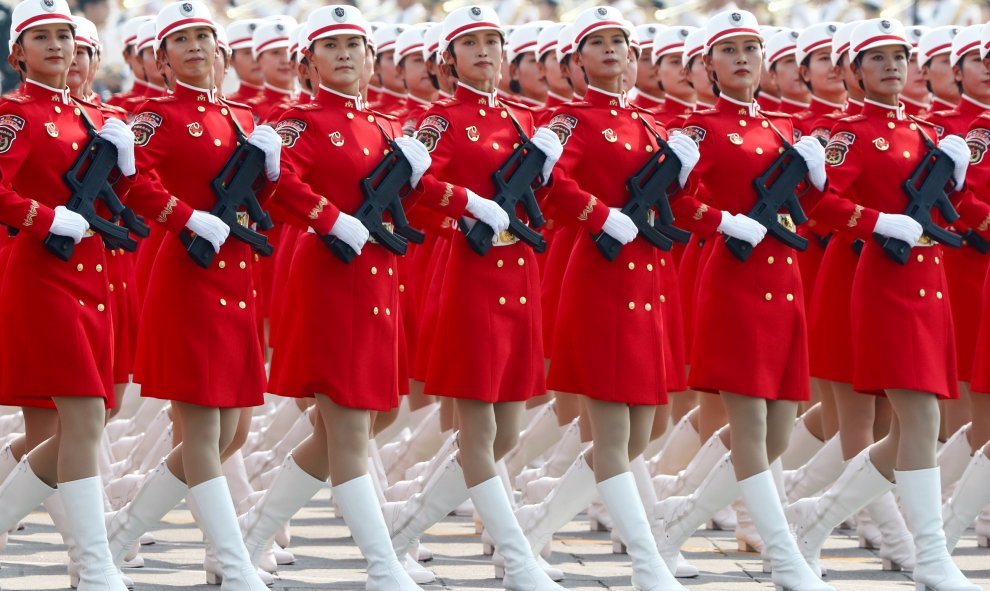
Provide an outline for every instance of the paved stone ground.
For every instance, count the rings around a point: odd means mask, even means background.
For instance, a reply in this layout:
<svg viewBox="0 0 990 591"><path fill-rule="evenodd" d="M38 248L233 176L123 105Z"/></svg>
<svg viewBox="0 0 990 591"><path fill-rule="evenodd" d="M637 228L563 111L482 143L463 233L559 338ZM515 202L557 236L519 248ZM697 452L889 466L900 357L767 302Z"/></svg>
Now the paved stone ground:
<svg viewBox="0 0 990 591"><path fill-rule="evenodd" d="M325 489L292 522L292 549L297 559L296 565L283 567L273 589L284 590L338 589L360 591L364 589L364 564L341 519L334 518ZM147 567L125 571L136 581L138 591L163 591L176 588L217 589L206 585L201 566L203 551L201 536L188 511L181 507L171 512L162 527L154 532L158 543L142 548ZM46 514L37 511L28 517L25 529L10 536L0 572L0 586L9 591L48 591L68 588L64 549ZM630 589L628 556L613 555L607 533L590 532L585 519L573 521L556 539L551 562L566 571L567 578L562 584L569 589ZM430 530L423 540L437 555L428 565L440 576L437 583L424 586L426 590L499 588L490 561L481 554L481 543L470 518L450 517ZM688 559L702 570L702 576L682 582L691 590L750 591L773 588L767 576L762 573L759 555L737 552L733 535L728 532L699 532L683 550ZM840 591L880 591L909 590L915 588L906 573L882 573L879 559L874 551L858 549L853 532L841 531L829 539L824 562L829 570L828 581ZM978 548L971 530L957 549L956 560L972 580L990 591L990 549Z"/></svg>

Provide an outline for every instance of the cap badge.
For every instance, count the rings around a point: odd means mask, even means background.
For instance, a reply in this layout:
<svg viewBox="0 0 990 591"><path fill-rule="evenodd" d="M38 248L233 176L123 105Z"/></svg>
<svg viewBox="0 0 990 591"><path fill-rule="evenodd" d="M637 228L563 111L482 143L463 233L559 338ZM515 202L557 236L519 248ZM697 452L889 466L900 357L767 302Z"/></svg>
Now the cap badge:
<svg viewBox="0 0 990 591"><path fill-rule="evenodd" d="M476 20L480 20L482 17L482 9L477 6L473 6L470 10L470 15L472 19Z"/></svg>
<svg viewBox="0 0 990 591"><path fill-rule="evenodd" d="M741 22L742 21L742 17L741 13L735 12L733 12L730 16L730 18L732 22L737 24Z"/></svg>
<svg viewBox="0 0 990 591"><path fill-rule="evenodd" d="M54 0L41 0L41 8L47 12L55 12L56 4Z"/></svg>
<svg viewBox="0 0 990 591"><path fill-rule="evenodd" d="M345 17L346 13L345 9L341 7L336 7L333 12L333 16L334 20L340 23L344 22Z"/></svg>
<svg viewBox="0 0 990 591"><path fill-rule="evenodd" d="M194 11L194 8L192 4L187 2L182 4L180 8L182 13L185 15L192 15Z"/></svg>
<svg viewBox="0 0 990 591"><path fill-rule="evenodd" d="M599 7L596 11L596 17L600 19L604 19L607 18L608 14L608 10L604 7Z"/></svg>
<svg viewBox="0 0 990 591"><path fill-rule="evenodd" d="M887 20L881 20L879 24L880 24L880 28L885 31L886 31L890 30L891 26L891 22Z"/></svg>

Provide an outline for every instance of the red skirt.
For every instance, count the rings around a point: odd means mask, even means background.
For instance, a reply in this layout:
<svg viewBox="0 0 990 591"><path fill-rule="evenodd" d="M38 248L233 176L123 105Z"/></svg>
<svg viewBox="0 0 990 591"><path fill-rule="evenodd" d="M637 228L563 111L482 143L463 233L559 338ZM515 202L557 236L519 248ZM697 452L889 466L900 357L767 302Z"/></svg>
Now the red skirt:
<svg viewBox="0 0 990 591"><path fill-rule="evenodd" d="M581 236L576 241L561 285L554 346L548 379L548 386L555 391L580 394L599 400L636 405L657 405L667 403L664 350L665 346L661 305L662 287L658 251L642 239L624 246L615 262L606 260L589 237Z"/></svg>
<svg viewBox="0 0 990 591"><path fill-rule="evenodd" d="M798 261L802 279L802 284L805 289L805 302L806 310L810 312L815 283L826 249L822 242L822 237L811 227L815 220L811 220L807 223L797 227L797 233L808 240L807 250L798 252Z"/></svg>
<svg viewBox="0 0 990 591"><path fill-rule="evenodd" d="M979 320L975 353L971 379L971 391L980 394L990 394L990 275L986 275L981 298L981 312L979 316Z"/></svg>
<svg viewBox="0 0 990 591"><path fill-rule="evenodd" d="M944 267L941 263L942 250L940 246L912 249L907 265L901 265L888 257L876 241L866 240L852 286L852 320L854 363L853 386L857 391L880 395L885 389L908 389L932 393L943 399L958 399L958 379L956 369L955 340Z"/></svg>
<svg viewBox="0 0 990 591"><path fill-rule="evenodd" d="M127 300L127 293L123 286L126 282L130 265L127 257L119 250L110 250L108 254L106 267L109 280L109 289L112 302L115 351L114 359L113 378L115 384L127 383L132 372L133 359L130 344L131 322L137 320L131 316L131 309Z"/></svg>
<svg viewBox="0 0 990 591"><path fill-rule="evenodd" d="M284 300L284 286L286 285L297 239L304 231L284 223L280 232L278 248L275 249L274 260L274 272L269 313L269 346L274 347L274 343L279 340L279 332L281 320L285 305Z"/></svg>
<svg viewBox="0 0 990 591"><path fill-rule="evenodd" d="M149 281L142 312L135 375L135 381L142 384L142 396L185 402L215 408L235 408L262 405L266 382L263 356L257 330L257 318L252 269L253 253L245 243L232 239L225 243L208 269L201 268L189 256L178 238L170 234L162 241Z"/></svg>
<svg viewBox="0 0 990 591"><path fill-rule="evenodd" d="M689 382L695 389L703 391L723 391L771 400L807 401L810 397L806 324L802 284L794 250L772 238L767 238L756 247L746 262L739 261L727 250L723 237L717 236L709 240L711 253L699 276L694 344Z"/></svg>
<svg viewBox="0 0 990 591"><path fill-rule="evenodd" d="M397 261L395 255L379 245L368 244L350 264L341 262L314 233L304 233L296 240L296 250L284 289L284 307L279 341L275 343L271 372L271 392L300 399L324 393L338 405L350 408L380 411L391 410L398 405L399 368L398 363L400 318L399 314Z"/></svg>
<svg viewBox="0 0 990 591"><path fill-rule="evenodd" d="M681 392L687 389L686 358L684 343L683 313L681 299L681 290L673 252L657 251L659 262L658 270L660 278L660 304L663 326L664 347L663 358L665 365L666 388L668 392Z"/></svg>
<svg viewBox="0 0 990 591"><path fill-rule="evenodd" d="M439 300L439 311L426 381L426 393L491 402L522 401L546 393L543 345L542 340L539 271L534 251L522 242L493 248L483 258L475 254L461 236L453 236Z"/></svg>
<svg viewBox="0 0 990 591"><path fill-rule="evenodd" d="M137 252L135 264L135 285L138 299L142 307L147 292L148 284L162 242L169 233L163 226L151 223L151 232L148 238L141 241Z"/></svg>
<svg viewBox="0 0 990 591"><path fill-rule="evenodd" d="M114 349L113 302L110 290L105 250L100 237L89 237L76 246L70 261L65 262L52 255L39 239L25 235L12 240L0 291L0 309L3 315L4 338L0 343L0 404L15 406L38 406L51 409L51 397L101 397L110 408L113 403L113 371ZM22 404L27 399L41 399L41 405Z"/></svg>
<svg viewBox="0 0 990 591"><path fill-rule="evenodd" d="M423 303L421 318L421 326L416 347L417 351L412 378L418 381L426 382L431 357L433 353L433 346L437 329L437 321L440 311L440 296L449 256L451 236L439 236L431 254L431 260L425 276ZM436 394L428 391L426 393L431 395Z"/></svg>
<svg viewBox="0 0 990 591"><path fill-rule="evenodd" d="M961 382L971 382L981 313L983 285L990 263L990 256L981 253L972 247L965 246L958 249L944 248L945 272L949 288L949 297L955 331L958 375Z"/></svg>
<svg viewBox="0 0 990 591"><path fill-rule="evenodd" d="M681 293L681 301L683 336L683 344L685 351L690 352L692 348L692 342L694 330L694 311L695 307L697 279L699 272L705 242L694 234L685 249L678 266L679 282Z"/></svg>
<svg viewBox="0 0 990 591"><path fill-rule="evenodd" d="M582 232L581 227L571 226L560 226L554 233L554 238L546 254L546 262L543 270L541 290L542 307L542 332L546 356L550 356L554 349L554 333L559 304L561 287L564 275L573 250L575 241Z"/></svg>
<svg viewBox="0 0 990 591"><path fill-rule="evenodd" d="M860 258L851 247L855 238L845 233L836 233L829 242L819 270L816 282L807 288L813 292L809 314L809 342L811 375L821 379L849 384L853 382L854 357L851 318L851 297L853 281Z"/></svg>

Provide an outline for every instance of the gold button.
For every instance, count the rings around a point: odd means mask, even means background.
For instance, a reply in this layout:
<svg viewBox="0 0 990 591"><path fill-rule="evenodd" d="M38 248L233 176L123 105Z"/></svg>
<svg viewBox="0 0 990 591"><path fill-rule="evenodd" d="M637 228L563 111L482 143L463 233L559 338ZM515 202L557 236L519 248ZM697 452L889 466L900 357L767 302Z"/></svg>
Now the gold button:
<svg viewBox="0 0 990 591"><path fill-rule="evenodd" d="M628 305L629 310L634 310L636 306L635 302L629 302Z"/></svg>
<svg viewBox="0 0 990 591"><path fill-rule="evenodd" d="M492 145L493 149L497 150L499 149L499 145L497 142L493 142Z"/></svg>
<svg viewBox="0 0 990 591"><path fill-rule="evenodd" d="M661 303L665 303L666 301L665 295L661 294L659 298L659 299Z"/></svg>
<svg viewBox="0 0 990 591"><path fill-rule="evenodd" d="M103 267L102 264L97 264L95 268L96 272L98 272L98 273L103 271Z"/></svg>
<svg viewBox="0 0 990 591"><path fill-rule="evenodd" d="M649 271L653 271L654 266L650 263L648 263L646 268L648 272Z"/></svg>
<svg viewBox="0 0 990 591"><path fill-rule="evenodd" d="M347 118L353 120L354 118L354 114L350 112L349 111L346 115Z"/></svg>
<svg viewBox="0 0 990 591"><path fill-rule="evenodd" d="M774 264L775 260L773 256L769 256L767 259L767 263L770 264Z"/></svg>
<svg viewBox="0 0 990 591"><path fill-rule="evenodd" d="M903 154L903 156L905 159L910 158L911 155L909 151L904 151Z"/></svg>
<svg viewBox="0 0 990 591"><path fill-rule="evenodd" d="M771 301L773 296L772 295L769 291L765 295L765 300L767 301Z"/></svg>
<svg viewBox="0 0 990 591"><path fill-rule="evenodd" d="M405 290L405 285L400 283L399 288L400 293L403 293Z"/></svg>
<svg viewBox="0 0 990 591"><path fill-rule="evenodd" d="M383 156L387 156L390 152L388 149L384 149L383 152Z"/></svg>
<svg viewBox="0 0 990 591"><path fill-rule="evenodd" d="M389 276L393 276L394 272L392 268L390 266L387 270L387 272Z"/></svg>
<svg viewBox="0 0 990 591"><path fill-rule="evenodd" d="M377 267L373 267L375 266L371 267L370 271L372 275L376 275L378 272Z"/></svg>
<svg viewBox="0 0 990 591"><path fill-rule="evenodd" d="M256 289L252 289L252 297L257 297L257 291Z"/></svg>
<svg viewBox="0 0 990 591"><path fill-rule="evenodd" d="M508 117L508 113L504 110L500 112L500 115L503 119Z"/></svg>
<svg viewBox="0 0 990 591"><path fill-rule="evenodd" d="M61 109L58 105L54 106L54 111L57 113L61 113Z"/></svg>
<svg viewBox="0 0 990 591"><path fill-rule="evenodd" d="M504 305L506 302L506 298L504 297L500 297L498 301L498 302L500 305Z"/></svg>
<svg viewBox="0 0 990 591"><path fill-rule="evenodd" d="M116 249L110 251L111 255L112 256L116 257L118 253Z"/></svg>
<svg viewBox="0 0 990 591"><path fill-rule="evenodd" d="M631 150L632 148L631 144L629 143L625 143L624 146L626 150Z"/></svg>
<svg viewBox="0 0 990 591"><path fill-rule="evenodd" d="M78 108L74 108L73 113L77 116L81 115L81 110Z"/></svg>
<svg viewBox="0 0 990 591"><path fill-rule="evenodd" d="M366 156L370 155L370 150L367 148L363 148L363 152Z"/></svg>
<svg viewBox="0 0 990 591"><path fill-rule="evenodd" d="M940 264L940 257L936 256L934 257L934 261L936 265Z"/></svg>
<svg viewBox="0 0 990 591"><path fill-rule="evenodd" d="M374 315L378 315L379 313L379 309L377 306L373 308L373 313Z"/></svg>
<svg viewBox="0 0 990 591"><path fill-rule="evenodd" d="M76 268L78 272L82 272L84 269L84 265L80 263L81 264L77 264Z"/></svg>
<svg viewBox="0 0 990 591"><path fill-rule="evenodd" d="M247 264L246 261L240 261L239 264L240 269L246 269Z"/></svg>
<svg viewBox="0 0 990 591"><path fill-rule="evenodd" d="M479 115L483 117L486 116L486 112L484 109L480 109L479 111Z"/></svg>
<svg viewBox="0 0 990 591"><path fill-rule="evenodd" d="M943 298L943 294L941 291L937 291L936 294L937 299L941 299Z"/></svg>
<svg viewBox="0 0 990 591"><path fill-rule="evenodd" d="M644 309L648 312L652 310L652 306L649 302L644 305Z"/></svg>
<svg viewBox="0 0 990 591"><path fill-rule="evenodd" d="M645 151L649 153L652 153L654 150L653 146L649 145L648 144L645 148Z"/></svg>
<svg viewBox="0 0 990 591"><path fill-rule="evenodd" d="M218 266L220 269L224 269L226 266L226 262L223 260L222 260L218 262Z"/></svg>
<svg viewBox="0 0 990 591"><path fill-rule="evenodd" d="M660 265L663 267L665 267L667 263L666 264L666 259L660 259Z"/></svg>
<svg viewBox="0 0 990 591"><path fill-rule="evenodd" d="M788 293L786 296L787 301L791 302L792 300L793 302L794 298L793 294Z"/></svg>
<svg viewBox="0 0 990 591"><path fill-rule="evenodd" d="M260 256L257 254L253 254L254 262L258 262L260 260Z"/></svg>
<svg viewBox="0 0 990 591"><path fill-rule="evenodd" d="M78 143L76 142L72 142L71 146L74 151L78 150Z"/></svg>
<svg viewBox="0 0 990 591"><path fill-rule="evenodd" d="M228 113L228 109L224 107L225 108L221 108L221 111L220 111L222 115L227 115Z"/></svg>
<svg viewBox="0 0 990 591"><path fill-rule="evenodd" d="M247 305L246 302L242 301L241 300L238 304L238 307L241 309L246 309Z"/></svg>
<svg viewBox="0 0 990 591"><path fill-rule="evenodd" d="M609 111L612 116L617 116L618 113L617 110L613 109Z"/></svg>
<svg viewBox="0 0 990 591"><path fill-rule="evenodd" d="M769 126L769 122L765 120L763 121L761 121L761 126L764 128L768 128Z"/></svg>
<svg viewBox="0 0 990 591"><path fill-rule="evenodd" d="M896 124L893 122L888 122L888 124L887 125L889 129L894 129L896 128Z"/></svg>
<svg viewBox="0 0 990 591"><path fill-rule="evenodd" d="M517 265L520 266L524 266L525 262L525 260L521 257L517 259Z"/></svg>
<svg viewBox="0 0 990 591"><path fill-rule="evenodd" d="M783 154L785 150L783 147L779 147L778 150L778 152L779 154Z"/></svg>
<svg viewBox="0 0 990 591"><path fill-rule="evenodd" d="M366 119L370 122L374 122L375 121L375 117L374 116L369 114Z"/></svg>
<svg viewBox="0 0 990 591"><path fill-rule="evenodd" d="M787 264L789 265L793 264L793 260L792 257L788 256L786 260Z"/></svg>
<svg viewBox="0 0 990 591"><path fill-rule="evenodd" d="M738 124L742 127L746 127L748 123L744 120L740 120Z"/></svg>
<svg viewBox="0 0 990 591"><path fill-rule="evenodd" d="M918 254L917 257L917 262L922 263L924 260L924 255L922 254Z"/></svg>
<svg viewBox="0 0 990 591"><path fill-rule="evenodd" d="M635 263L633 262L629 262L628 265L628 269L630 270L634 270L635 268Z"/></svg>
<svg viewBox="0 0 990 591"><path fill-rule="evenodd" d="M525 304L527 303L527 299L525 296L521 296L519 299L520 304L526 305Z"/></svg>
<svg viewBox="0 0 990 591"><path fill-rule="evenodd" d="M103 304L98 304L97 309L100 313L101 312L105 311L105 305Z"/></svg>
<svg viewBox="0 0 990 591"><path fill-rule="evenodd" d="M755 154L761 155L764 153L763 149L759 147L757 147L755 151L757 153Z"/></svg>
<svg viewBox="0 0 990 591"><path fill-rule="evenodd" d="M925 288L924 290L923 288L919 290L919 295L920 297L924 297L926 294Z"/></svg>
<svg viewBox="0 0 990 591"><path fill-rule="evenodd" d="M122 286L125 290L127 289L127 285L125 281L124 283L123 281Z"/></svg>
<svg viewBox="0 0 990 591"><path fill-rule="evenodd" d="M206 111L206 108L203 106L198 106L197 109L201 113Z"/></svg>
<svg viewBox="0 0 990 591"><path fill-rule="evenodd" d="M912 122L909 126L909 129L913 131L917 130L917 125L913 123Z"/></svg>
<svg viewBox="0 0 990 591"><path fill-rule="evenodd" d="M108 287L110 292L114 292L115 289L114 284L110 283Z"/></svg>
<svg viewBox="0 0 990 591"><path fill-rule="evenodd" d="M500 260L497 260L496 264L498 268L502 268L504 266L504 262L502 259L498 259Z"/></svg>
<svg viewBox="0 0 990 591"><path fill-rule="evenodd" d="M637 112L633 112L630 117L634 120L636 120L640 117L639 116Z"/></svg>
<svg viewBox="0 0 990 591"><path fill-rule="evenodd" d="M513 150L518 149L520 143L516 142L514 143L513 144Z"/></svg>
<svg viewBox="0 0 990 591"><path fill-rule="evenodd" d="M220 298L219 301L220 305L222 306L226 306L227 304L226 300L224 298Z"/></svg>
<svg viewBox="0 0 990 591"><path fill-rule="evenodd" d="M385 312L387 316L390 316L391 312L390 313L390 308L386 307Z"/></svg>
<svg viewBox="0 0 990 591"><path fill-rule="evenodd" d="M80 305L85 305L83 300L78 300Z"/></svg>
<svg viewBox="0 0 990 591"><path fill-rule="evenodd" d="M218 147L221 146L222 143L220 139L215 139L214 141L214 145Z"/></svg>

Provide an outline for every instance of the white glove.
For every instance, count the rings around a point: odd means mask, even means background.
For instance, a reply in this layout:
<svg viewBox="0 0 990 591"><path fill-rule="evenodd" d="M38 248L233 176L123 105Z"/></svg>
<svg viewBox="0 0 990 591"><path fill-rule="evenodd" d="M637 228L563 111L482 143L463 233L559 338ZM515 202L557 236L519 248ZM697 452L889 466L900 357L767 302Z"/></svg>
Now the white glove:
<svg viewBox="0 0 990 591"><path fill-rule="evenodd" d="M633 241L636 237L638 233L638 228L629 216L623 213L617 208L610 208L608 216L602 228L604 232L624 245Z"/></svg>
<svg viewBox="0 0 990 591"><path fill-rule="evenodd" d="M329 233L341 240L359 255L361 254L363 247L367 242L370 236L368 229L356 218L340 211L339 217Z"/></svg>
<svg viewBox="0 0 990 591"><path fill-rule="evenodd" d="M547 127L542 127L537 129L531 138L532 143L542 152L546 155L546 160L541 171L544 184L549 181L553 169L562 154L563 147L557 134Z"/></svg>
<svg viewBox="0 0 990 591"><path fill-rule="evenodd" d="M819 140L811 136L804 136L798 142L794 144L794 148L804 160L808 168L808 177L813 186L820 191L824 190L826 182L825 161L825 151Z"/></svg>
<svg viewBox="0 0 990 591"><path fill-rule="evenodd" d="M217 253L219 252L221 246L226 240L230 232L229 226L219 218L205 211L195 210L186 225L187 228L198 236L210 242Z"/></svg>
<svg viewBox="0 0 990 591"><path fill-rule="evenodd" d="M923 233L923 228L917 221L910 217L902 214L894 214L880 213L878 219L874 228L874 232L881 235L903 241L913 245L920 239Z"/></svg>
<svg viewBox="0 0 990 591"><path fill-rule="evenodd" d="M722 211L722 220L717 230L730 237L745 241L755 247L763 240L768 230L762 224L743 214L730 214L726 211Z"/></svg>
<svg viewBox="0 0 990 591"><path fill-rule="evenodd" d="M280 156L282 143L281 138L278 134L271 126L265 125L260 125L255 127L251 134L247 139L247 143L256 146L264 152L265 156L265 170L267 178L272 182L277 181L280 175Z"/></svg>
<svg viewBox="0 0 990 591"><path fill-rule="evenodd" d="M679 131L675 131L670 137L667 142L671 149L681 162L682 167L678 177L678 181L681 187L686 186L688 177L700 159L700 151L697 143L689 137L680 133Z"/></svg>
<svg viewBox="0 0 990 591"><path fill-rule="evenodd" d="M64 206L57 206L54 210L54 218L51 226L48 231L53 234L72 238L75 244L79 244L84 237L86 232L89 228L88 222L79 214L70 210Z"/></svg>
<svg viewBox="0 0 990 591"><path fill-rule="evenodd" d="M471 190L467 190L468 203L465 209L479 221L493 228L496 235L508 229L510 221L507 213L497 204L494 201L480 197Z"/></svg>
<svg viewBox="0 0 990 591"><path fill-rule="evenodd" d="M402 136L395 139L396 144L402 153L410 163L412 168L412 174L410 180L410 185L414 188L418 185L423 175L429 168L432 162L432 158L429 152L421 142L411 137Z"/></svg>
<svg viewBox="0 0 990 591"><path fill-rule="evenodd" d="M955 166L953 178L954 176L956 190L961 190L965 182L966 175L970 160L970 151L969 147L964 139L956 135L950 135L939 141L938 148L946 153L953 161Z"/></svg>
<svg viewBox="0 0 990 591"><path fill-rule="evenodd" d="M113 144L117 149L117 166L125 176L132 176L136 173L135 154L135 137L128 125L117 119L112 118L105 121L103 128L99 130L98 135Z"/></svg>

